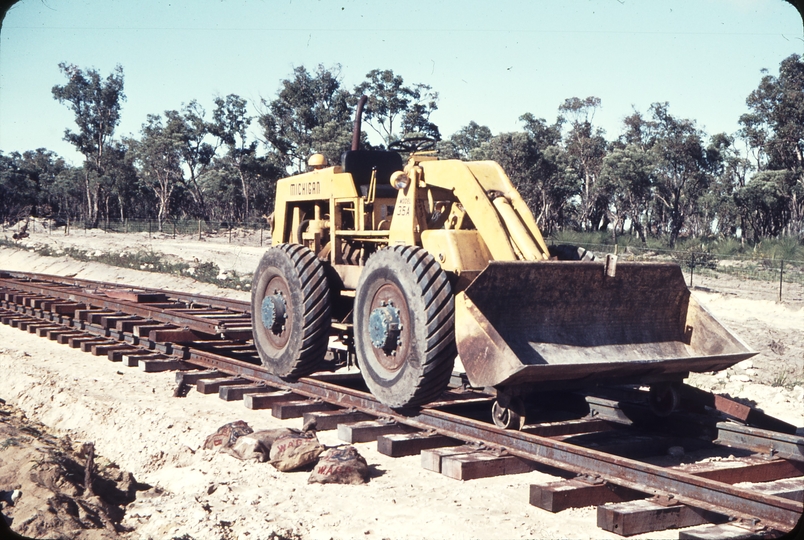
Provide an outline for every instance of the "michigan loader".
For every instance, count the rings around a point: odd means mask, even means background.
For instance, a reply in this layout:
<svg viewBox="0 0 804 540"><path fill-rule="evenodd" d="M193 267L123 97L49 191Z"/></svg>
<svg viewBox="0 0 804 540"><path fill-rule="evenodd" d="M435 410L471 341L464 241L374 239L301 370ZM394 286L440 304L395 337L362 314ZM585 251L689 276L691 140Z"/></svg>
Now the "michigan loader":
<svg viewBox="0 0 804 540"><path fill-rule="evenodd" d="M322 369L328 349L336 343L355 357L364 381L374 396L389 407L400 409L427 404L446 390L458 357L471 386L496 390L493 417L499 427L521 427L524 408L521 396L543 389L577 388L612 383L650 385L651 404L657 411L671 409L677 401L673 388L690 373L722 370L755 354L717 321L690 295L678 264L618 261L613 255L600 260L580 260L577 250L554 249L552 255L529 208L497 162L440 160L430 151L433 141L420 138L393 142L385 152L359 149L362 100L358 103L352 145L338 165L326 166L321 156L313 156L313 170L277 182L272 243L256 270L252 286L253 338L264 366L279 377L298 378ZM410 155L405 164L399 152Z"/></svg>

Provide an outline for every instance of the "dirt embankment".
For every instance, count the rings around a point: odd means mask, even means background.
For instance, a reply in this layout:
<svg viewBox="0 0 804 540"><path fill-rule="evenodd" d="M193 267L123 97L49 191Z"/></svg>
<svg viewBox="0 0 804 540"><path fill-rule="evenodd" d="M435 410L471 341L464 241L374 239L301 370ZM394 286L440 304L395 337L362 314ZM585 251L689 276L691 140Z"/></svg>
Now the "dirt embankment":
<svg viewBox="0 0 804 540"><path fill-rule="evenodd" d="M74 443L69 435L53 436L44 425L30 420L19 410L0 400L0 503L1 511L0 535L9 534L11 530L26 537L77 540L104 540L119 538L133 529L122 524L126 506L135 500L137 491L151 487L137 482L131 473L123 471L115 464L100 456L95 456L93 443Z"/></svg>

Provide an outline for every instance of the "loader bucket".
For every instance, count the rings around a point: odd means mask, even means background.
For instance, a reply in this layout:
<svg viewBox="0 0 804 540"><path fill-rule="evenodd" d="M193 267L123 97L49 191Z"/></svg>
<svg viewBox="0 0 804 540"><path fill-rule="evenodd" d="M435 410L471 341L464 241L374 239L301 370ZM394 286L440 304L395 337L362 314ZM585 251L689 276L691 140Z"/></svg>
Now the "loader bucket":
<svg viewBox="0 0 804 540"><path fill-rule="evenodd" d="M606 275L605 262L546 261L542 262L491 262L464 291L456 296L456 339L459 354L471 385L478 386L550 388L590 386L604 382L644 383L684 378L688 372L719 371L756 354L712 317L689 293L679 265L667 263L619 262L613 276Z"/></svg>

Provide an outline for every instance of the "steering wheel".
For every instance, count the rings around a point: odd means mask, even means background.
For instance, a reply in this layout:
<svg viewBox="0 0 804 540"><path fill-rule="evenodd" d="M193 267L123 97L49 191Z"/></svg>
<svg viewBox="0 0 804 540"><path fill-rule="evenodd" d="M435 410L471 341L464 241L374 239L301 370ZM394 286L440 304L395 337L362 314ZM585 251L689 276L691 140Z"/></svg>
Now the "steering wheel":
<svg viewBox="0 0 804 540"><path fill-rule="evenodd" d="M424 150L430 150L434 149L438 141L433 138L425 136L419 136L417 137L410 137L391 142L388 146L388 149L394 151L412 153Z"/></svg>

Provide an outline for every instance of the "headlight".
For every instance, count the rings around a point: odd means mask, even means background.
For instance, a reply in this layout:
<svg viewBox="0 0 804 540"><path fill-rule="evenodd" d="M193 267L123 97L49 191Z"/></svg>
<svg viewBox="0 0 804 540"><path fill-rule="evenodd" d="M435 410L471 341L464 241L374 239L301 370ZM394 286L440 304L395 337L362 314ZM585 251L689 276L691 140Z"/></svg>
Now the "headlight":
<svg viewBox="0 0 804 540"><path fill-rule="evenodd" d="M405 189L410 183L410 179L405 172L401 171L397 171L392 174L390 178L390 182L392 186L399 190Z"/></svg>

